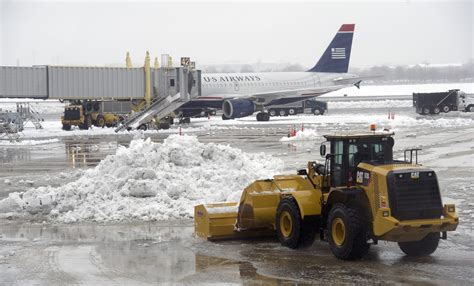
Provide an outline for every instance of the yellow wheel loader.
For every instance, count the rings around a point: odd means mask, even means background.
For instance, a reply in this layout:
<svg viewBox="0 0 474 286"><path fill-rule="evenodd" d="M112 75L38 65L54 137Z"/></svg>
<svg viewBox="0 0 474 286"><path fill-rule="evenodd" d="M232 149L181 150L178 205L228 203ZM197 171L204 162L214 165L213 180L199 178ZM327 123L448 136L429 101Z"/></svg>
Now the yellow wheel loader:
<svg viewBox="0 0 474 286"><path fill-rule="evenodd" d="M199 205L195 207L195 235L211 240L276 235L282 245L292 248L298 248L311 246L317 234L322 241L328 241L331 251L337 258L347 260L359 259L367 253L371 244L376 244L380 240L397 242L404 253L410 256L423 256L432 254L437 248L440 238L447 239L447 231L454 231L459 223L454 204L443 205L435 171L420 165L417 158L419 149L405 150L405 160L393 160L393 132L326 135L326 141L321 144L320 153L325 159L324 165L309 161L307 169L299 170L296 175L277 175L272 179L255 181L244 190L239 202L231 202ZM331 151L326 155L326 145Z"/></svg>
<svg viewBox="0 0 474 286"><path fill-rule="evenodd" d="M74 101L71 105L65 106L64 114L61 118L63 129L69 131L72 126L78 126L80 130L85 130L89 129L93 125L100 127L113 127L123 120L123 117L119 114L112 112L103 112L101 109L101 102L83 101Z"/></svg>

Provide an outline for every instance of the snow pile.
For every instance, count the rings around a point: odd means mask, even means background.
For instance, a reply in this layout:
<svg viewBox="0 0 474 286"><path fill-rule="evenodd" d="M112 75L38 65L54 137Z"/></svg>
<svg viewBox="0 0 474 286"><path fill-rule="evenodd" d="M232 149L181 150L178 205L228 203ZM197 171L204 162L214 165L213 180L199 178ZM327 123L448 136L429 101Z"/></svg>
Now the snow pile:
<svg viewBox="0 0 474 286"><path fill-rule="evenodd" d="M373 121L380 127L388 128L396 131L402 128L406 128L410 129L414 126L428 129L441 128L446 128L466 126L467 127L474 125L474 118L460 117L445 118L431 117L426 117L414 118L406 116L395 116L395 120L390 120L386 118L379 118Z"/></svg>
<svg viewBox="0 0 474 286"><path fill-rule="evenodd" d="M302 131L302 130L297 131L295 136L289 137L283 137L279 140L282 142L297 141L305 141L316 140L321 139L321 136L315 131L317 130L310 129L306 129Z"/></svg>
<svg viewBox="0 0 474 286"><path fill-rule="evenodd" d="M137 139L132 141L129 148L119 147L115 155L108 156L97 166L84 172L80 178L61 187L41 187L21 193L13 193L7 198L0 201L0 217L37 215L44 219L68 223L84 221L95 221L162 220L192 217L194 204L224 201L237 201L245 187L254 180L260 178L269 178L281 171L283 162L263 153L249 154L228 146L211 143L205 144L198 141L196 137L188 136L171 135L161 144L151 142L150 140Z"/></svg>

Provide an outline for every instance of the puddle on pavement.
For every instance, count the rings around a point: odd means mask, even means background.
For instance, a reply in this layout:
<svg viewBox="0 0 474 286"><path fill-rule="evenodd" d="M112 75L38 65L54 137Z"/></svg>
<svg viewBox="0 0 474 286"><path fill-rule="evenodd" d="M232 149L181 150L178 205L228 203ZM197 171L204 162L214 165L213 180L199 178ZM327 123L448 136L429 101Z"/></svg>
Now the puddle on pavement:
<svg viewBox="0 0 474 286"><path fill-rule="evenodd" d="M55 265L51 265L51 269L58 269L73 276L81 276L81 271L87 271L91 273L101 273L106 276L116 276L143 281L156 283L175 282L192 283L196 281L207 283L228 281L234 283L239 283L252 281L263 284L288 284L283 280L264 276L257 273L257 269L249 262L213 257L199 253L193 246L196 242L193 237L193 226L187 220L179 225L145 223L139 224L93 225L53 225L22 223L6 223L0 224L0 245L7 244L23 245L28 248L44 249L45 263L50 263L48 257L54 256ZM78 269L73 265L81 265L82 270Z"/></svg>

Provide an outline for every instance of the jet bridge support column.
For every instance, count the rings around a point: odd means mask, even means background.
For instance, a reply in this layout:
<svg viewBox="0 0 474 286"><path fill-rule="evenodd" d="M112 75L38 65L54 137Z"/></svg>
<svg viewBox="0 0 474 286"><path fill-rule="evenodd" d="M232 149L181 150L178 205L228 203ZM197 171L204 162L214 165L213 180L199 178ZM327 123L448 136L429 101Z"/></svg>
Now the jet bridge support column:
<svg viewBox="0 0 474 286"><path fill-rule="evenodd" d="M145 74L145 98L146 106L149 107L151 103L151 76L150 57L148 50L146 53L144 68Z"/></svg>

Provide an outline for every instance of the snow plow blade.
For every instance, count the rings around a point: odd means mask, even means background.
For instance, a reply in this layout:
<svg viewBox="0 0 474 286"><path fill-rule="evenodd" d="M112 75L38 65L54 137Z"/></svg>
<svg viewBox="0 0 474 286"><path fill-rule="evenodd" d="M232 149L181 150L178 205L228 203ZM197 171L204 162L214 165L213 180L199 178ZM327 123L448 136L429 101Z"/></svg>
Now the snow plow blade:
<svg viewBox="0 0 474 286"><path fill-rule="evenodd" d="M203 204L195 206L194 214L195 222L195 234L200 237L209 240L215 240L234 239L270 236L275 234L274 230L270 229L257 229L241 231L236 226L239 203L237 202L224 202L226 203Z"/></svg>

